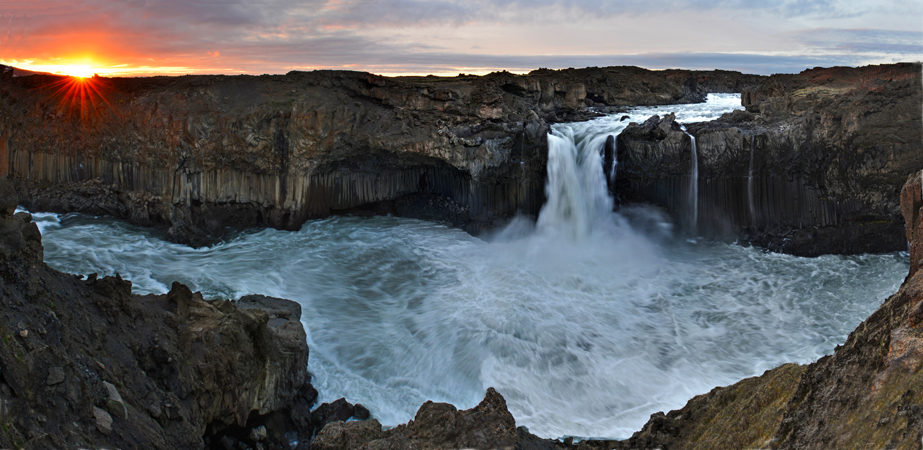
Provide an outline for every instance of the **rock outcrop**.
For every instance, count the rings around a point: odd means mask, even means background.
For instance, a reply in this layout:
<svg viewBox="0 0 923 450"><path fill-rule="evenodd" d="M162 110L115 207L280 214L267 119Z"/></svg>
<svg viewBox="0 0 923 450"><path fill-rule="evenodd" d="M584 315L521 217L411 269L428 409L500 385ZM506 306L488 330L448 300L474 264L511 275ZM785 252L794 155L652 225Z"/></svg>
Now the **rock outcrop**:
<svg viewBox="0 0 923 450"><path fill-rule="evenodd" d="M246 427L289 410L313 388L306 383L308 350L298 303L260 296L245 297L237 301L208 301L177 282L167 295L131 295L131 283L117 276L98 279L94 274L87 279L58 272L43 264L41 236L29 213L14 214L17 196L7 181L0 179L0 360L0 448L134 448L157 449L202 448L212 435ZM263 446L281 448L285 430L275 429L279 435L266 435Z"/></svg>
<svg viewBox="0 0 923 450"><path fill-rule="evenodd" d="M923 84L920 64L896 64L858 68L812 69L797 75L772 75L757 89L743 91L742 102L748 111L737 111L710 123L687 124L688 132L696 138L698 161L698 218L695 224L684 223L686 228L713 237L737 237L772 250L808 256L830 253L842 254L904 250L906 246L898 198L906 173L923 168ZM668 121L659 124L650 122L630 126L620 135L618 143L618 190L622 198L652 202L664 206L682 222L690 206L691 139Z"/></svg>
<svg viewBox="0 0 923 450"><path fill-rule="evenodd" d="M536 215L543 202L547 152L545 138L549 123L585 119L598 115L590 106L610 110L628 105L700 102L711 89L725 91L755 85L763 78L731 72L649 71L629 66L587 69L538 70L524 76L502 72L484 76L386 78L366 73L323 71L272 76L196 76L137 79L95 78L84 80L44 75L12 77L10 71L0 85L0 174L17 180L24 205L36 210L114 215L142 225L167 227L172 240L195 244L223 234L226 227L267 226L295 230L306 220L343 212L402 213L416 209L400 207L406 196L439 197L426 216L441 217L476 231L519 213Z"/></svg>

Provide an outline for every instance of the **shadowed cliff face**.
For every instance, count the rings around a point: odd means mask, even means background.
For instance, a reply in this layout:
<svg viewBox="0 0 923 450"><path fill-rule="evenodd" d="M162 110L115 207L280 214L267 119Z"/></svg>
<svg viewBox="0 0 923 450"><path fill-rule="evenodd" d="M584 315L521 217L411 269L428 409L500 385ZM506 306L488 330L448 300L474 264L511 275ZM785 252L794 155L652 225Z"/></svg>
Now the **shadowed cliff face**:
<svg viewBox="0 0 923 450"><path fill-rule="evenodd" d="M546 153L545 135L551 122L590 118L589 106L616 108L623 105L701 102L709 90L732 90L757 83L760 78L731 72L650 71L627 67L557 71L539 70L523 77L503 72L482 77L387 78L359 72L294 72L284 76L192 76L172 78L76 80L42 75L14 78L6 71L0 87L0 172L20 181L24 203L35 209L111 214L144 225L166 225L175 240L196 243L207 235L220 236L226 227L269 226L296 230L305 220L358 209L375 213L407 213L421 209L412 205L437 205L441 216L475 231L518 213L536 215L543 202Z"/></svg>
<svg viewBox="0 0 923 450"><path fill-rule="evenodd" d="M714 237L738 237L773 250L808 256L830 253L858 253L893 251L907 249L898 197L907 173L923 168L923 98L919 63L856 68L813 69L798 75L772 75L757 89L743 92L742 99L747 111L736 111L710 123L688 124L688 132L696 137L698 160L698 232ZM619 138L619 189L627 199L648 201L660 204L679 217L686 210L692 162L689 136L665 121L629 126Z"/></svg>

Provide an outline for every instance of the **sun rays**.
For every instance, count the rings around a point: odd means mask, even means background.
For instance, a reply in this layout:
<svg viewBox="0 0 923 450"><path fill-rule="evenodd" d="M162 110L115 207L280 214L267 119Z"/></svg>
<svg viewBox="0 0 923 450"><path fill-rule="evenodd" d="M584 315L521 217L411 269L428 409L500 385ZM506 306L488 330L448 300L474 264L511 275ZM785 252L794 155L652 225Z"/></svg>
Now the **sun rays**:
<svg viewBox="0 0 923 450"><path fill-rule="evenodd" d="M71 117L76 117L85 124L98 117L103 108L112 109L107 97L111 94L112 89L106 79L98 77L90 71L76 71L70 76L58 77L53 81L38 88L41 92L45 92L56 105L58 110Z"/></svg>

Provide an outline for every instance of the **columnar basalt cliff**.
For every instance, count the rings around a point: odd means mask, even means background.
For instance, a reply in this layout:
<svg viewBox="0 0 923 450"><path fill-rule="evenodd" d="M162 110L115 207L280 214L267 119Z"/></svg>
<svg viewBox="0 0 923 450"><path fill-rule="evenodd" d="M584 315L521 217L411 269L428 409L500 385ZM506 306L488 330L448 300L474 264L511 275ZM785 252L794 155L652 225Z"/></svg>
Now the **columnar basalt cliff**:
<svg viewBox="0 0 923 450"><path fill-rule="evenodd" d="M773 75L757 89L744 91L742 101L747 111L737 111L711 123L687 124L688 132L696 137L698 160L698 232L713 236L736 236L776 251L810 256L828 253L856 253L906 250L898 198L905 174L923 167L923 87L920 64L897 64L859 68L812 69L797 75ZM619 191L623 198L653 202L667 208L682 221L688 207L691 166L691 141L668 116L628 127L618 139Z"/></svg>
<svg viewBox="0 0 923 450"><path fill-rule="evenodd" d="M127 218L138 224L168 226L172 239L195 244L208 235L220 236L226 227L268 226L296 230L305 220L353 210L446 219L476 231L518 213L535 215L543 204L548 123L593 117L592 106L611 110L625 105L701 102L708 91L725 91L756 85L762 78L730 72L649 71L631 67L554 70L538 70L523 76L500 72L486 76L391 78L356 72L295 72L282 76L196 76L172 78L80 80L42 75L12 78L12 70L0 70L0 173L19 181L23 203L38 210L79 211Z"/></svg>

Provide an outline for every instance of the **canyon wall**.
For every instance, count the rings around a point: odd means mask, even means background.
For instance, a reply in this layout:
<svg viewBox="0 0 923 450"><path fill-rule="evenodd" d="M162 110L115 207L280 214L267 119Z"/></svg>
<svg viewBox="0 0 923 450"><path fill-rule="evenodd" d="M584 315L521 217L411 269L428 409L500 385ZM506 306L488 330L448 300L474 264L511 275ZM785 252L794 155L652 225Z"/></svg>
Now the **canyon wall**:
<svg viewBox="0 0 923 450"><path fill-rule="evenodd" d="M699 102L711 91L728 91L756 85L763 78L731 72L650 71L632 67L553 70L541 69L522 76L503 72L482 76L388 78L360 72L321 71L273 76L196 76L135 79L78 79L45 75L13 77L11 70L0 70L0 173L17 181L24 205L39 210L88 212L126 218L141 225L163 225L175 241L197 244L222 235L227 227L264 226L295 230L306 220L343 212L392 214L444 219L473 231L493 226L518 213L535 216L544 201L547 151L545 137L549 123L584 119L628 105Z"/></svg>
<svg viewBox="0 0 923 450"><path fill-rule="evenodd" d="M743 91L742 102L747 111L735 111L714 122L686 124L689 133L696 138L698 171L697 214L691 214L692 141L669 116L629 126L618 139L618 193L623 199L656 203L668 209L688 231L712 237L739 238L773 250L810 256L826 253L857 253L894 251L907 249L898 197L907 174L923 167L923 87L920 64L897 64L859 68L812 69L796 75L773 75L756 89Z"/></svg>

